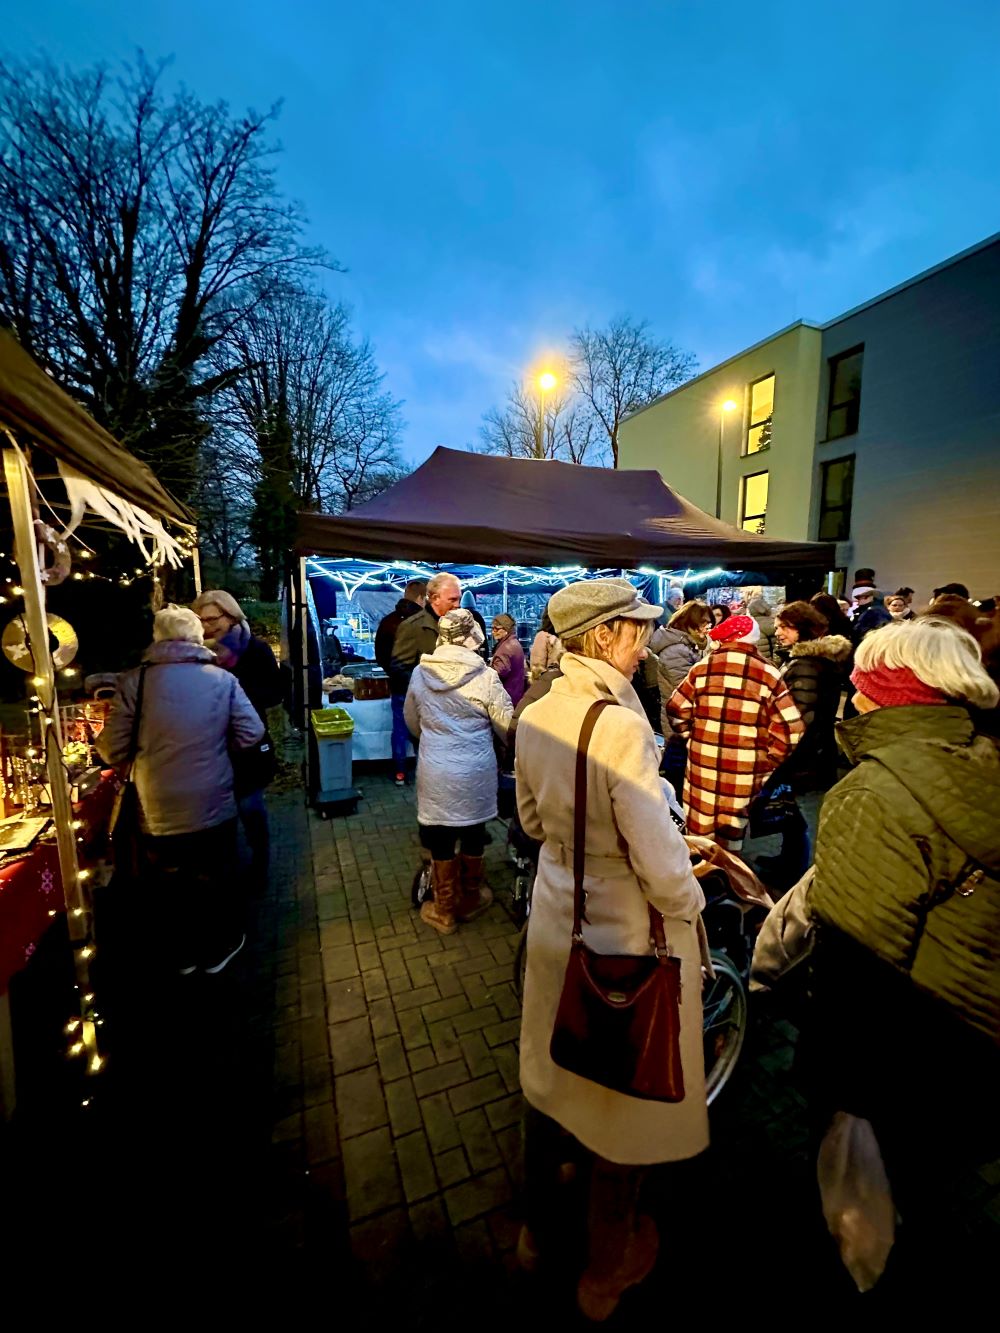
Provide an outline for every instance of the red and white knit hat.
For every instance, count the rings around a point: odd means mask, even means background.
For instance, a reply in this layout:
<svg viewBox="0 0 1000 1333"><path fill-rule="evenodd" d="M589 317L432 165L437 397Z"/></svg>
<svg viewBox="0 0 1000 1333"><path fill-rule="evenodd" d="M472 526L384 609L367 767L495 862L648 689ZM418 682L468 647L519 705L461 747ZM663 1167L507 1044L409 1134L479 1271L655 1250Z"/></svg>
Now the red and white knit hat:
<svg viewBox="0 0 1000 1333"><path fill-rule="evenodd" d="M709 632L709 637L717 643L743 642L752 645L759 641L761 632L758 622L751 617L746 615L729 616Z"/></svg>

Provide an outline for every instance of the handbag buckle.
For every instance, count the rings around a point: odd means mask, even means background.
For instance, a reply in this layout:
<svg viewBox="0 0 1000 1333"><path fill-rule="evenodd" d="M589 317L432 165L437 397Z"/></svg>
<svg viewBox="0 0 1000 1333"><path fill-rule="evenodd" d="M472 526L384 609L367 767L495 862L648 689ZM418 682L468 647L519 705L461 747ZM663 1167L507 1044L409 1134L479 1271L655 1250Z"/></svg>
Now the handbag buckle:
<svg viewBox="0 0 1000 1333"><path fill-rule="evenodd" d="M955 889L956 893L960 896L967 897L972 896L975 890L985 877L985 872L983 868L977 868L969 874L965 880Z"/></svg>

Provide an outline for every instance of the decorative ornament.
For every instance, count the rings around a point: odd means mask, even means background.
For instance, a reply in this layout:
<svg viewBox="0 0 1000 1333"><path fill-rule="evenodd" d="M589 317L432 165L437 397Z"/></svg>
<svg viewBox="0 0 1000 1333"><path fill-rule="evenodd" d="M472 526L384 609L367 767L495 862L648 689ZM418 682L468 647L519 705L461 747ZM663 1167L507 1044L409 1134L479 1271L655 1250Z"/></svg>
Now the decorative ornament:
<svg viewBox="0 0 1000 1333"><path fill-rule="evenodd" d="M53 563L40 571L41 582L51 588L63 582L69 575L71 567L71 554L68 542L42 520L36 519L34 523L34 531L40 546L45 547L53 553Z"/></svg>
<svg viewBox="0 0 1000 1333"><path fill-rule="evenodd" d="M41 666L41 662L36 663L30 645L23 615L19 615L9 622L4 630L0 644L8 660L25 672L34 672ZM67 666L75 659L79 646L78 639L71 625L61 617L48 612L46 619L49 631L58 643L52 655L56 670Z"/></svg>
<svg viewBox="0 0 1000 1333"><path fill-rule="evenodd" d="M50 895L54 890L54 883L53 872L51 868L47 867L41 872L40 890L43 895Z"/></svg>

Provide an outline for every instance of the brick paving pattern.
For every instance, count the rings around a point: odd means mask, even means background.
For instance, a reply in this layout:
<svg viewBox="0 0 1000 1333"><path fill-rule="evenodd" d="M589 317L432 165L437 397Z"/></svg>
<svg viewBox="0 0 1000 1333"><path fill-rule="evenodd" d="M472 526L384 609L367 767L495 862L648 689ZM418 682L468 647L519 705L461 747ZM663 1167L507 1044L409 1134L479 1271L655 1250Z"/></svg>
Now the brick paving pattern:
<svg viewBox="0 0 1000 1333"><path fill-rule="evenodd" d="M271 1152L271 1238L307 1258L319 1273L340 1270L373 1310L406 1314L413 1327L504 1327L530 1307L536 1317L570 1318L572 1276L528 1280L514 1268L521 1152L517 1054L519 1008L511 980L518 933L501 903L511 881L500 824L494 824L487 864L498 900L485 917L444 938L424 927L410 905L411 882L419 863L413 797L376 772L361 778L364 797L356 816L322 821L289 796L274 802L276 863L271 894L259 907L258 958L274 955L274 1121ZM721 1279L732 1300L750 1292L767 1254L778 1253L788 1291L821 1292L829 1308L850 1307L854 1296L831 1252L817 1214L805 1105L792 1075L794 1028L767 1017L757 1019L737 1078L713 1117L713 1147L703 1160L653 1172L649 1193L671 1261L623 1307L619 1327L682 1296L694 1299ZM1000 1170L993 1164L957 1186L955 1230L963 1245L992 1243L1000 1233ZM570 1189L566 1200L568 1229L580 1223L585 1201ZM898 1284L870 1297L899 1302ZM738 1241L744 1233L764 1249ZM257 994L264 1011L270 991Z"/></svg>

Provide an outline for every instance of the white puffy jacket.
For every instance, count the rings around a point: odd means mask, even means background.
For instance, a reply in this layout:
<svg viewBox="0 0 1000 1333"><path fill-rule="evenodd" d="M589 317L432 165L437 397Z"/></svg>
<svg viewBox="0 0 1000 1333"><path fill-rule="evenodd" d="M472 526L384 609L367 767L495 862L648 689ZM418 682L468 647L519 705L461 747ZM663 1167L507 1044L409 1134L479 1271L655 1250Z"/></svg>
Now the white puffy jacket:
<svg viewBox="0 0 1000 1333"><path fill-rule="evenodd" d="M411 677L403 712L410 733L419 740L417 775L418 822L423 825L466 827L494 818L497 813L497 763L493 746L493 731L504 742L514 707L496 672L471 649L445 643L421 658Z"/></svg>

